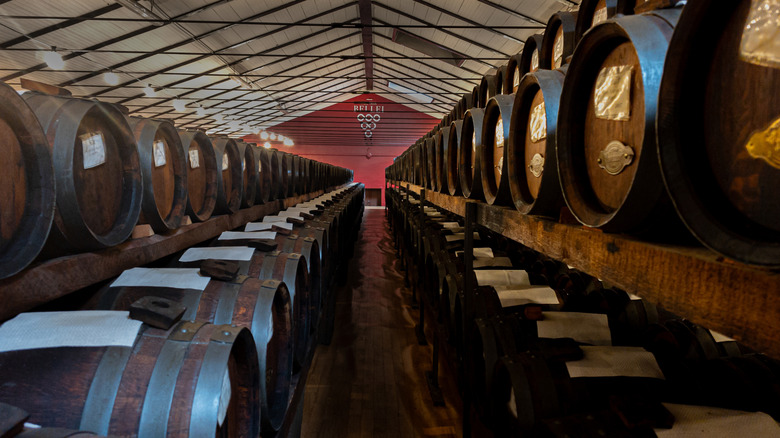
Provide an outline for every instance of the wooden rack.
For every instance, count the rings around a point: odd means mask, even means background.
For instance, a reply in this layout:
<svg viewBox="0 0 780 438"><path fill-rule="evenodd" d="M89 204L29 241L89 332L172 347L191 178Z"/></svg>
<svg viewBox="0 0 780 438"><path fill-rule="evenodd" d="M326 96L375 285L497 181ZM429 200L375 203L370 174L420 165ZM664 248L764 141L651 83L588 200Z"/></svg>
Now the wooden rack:
<svg viewBox="0 0 780 438"><path fill-rule="evenodd" d="M509 207L493 206L480 202L477 207L477 223L512 240L659 305L665 309L701 325L729 336L751 348L776 358L780 357L780 273L753 267L728 260L702 247L692 247L644 242L630 236L604 233L599 230L564 224L548 219L524 215ZM453 213L463 216L467 199L426 190L426 200ZM402 182L389 181L391 185L420 193L421 187Z"/></svg>

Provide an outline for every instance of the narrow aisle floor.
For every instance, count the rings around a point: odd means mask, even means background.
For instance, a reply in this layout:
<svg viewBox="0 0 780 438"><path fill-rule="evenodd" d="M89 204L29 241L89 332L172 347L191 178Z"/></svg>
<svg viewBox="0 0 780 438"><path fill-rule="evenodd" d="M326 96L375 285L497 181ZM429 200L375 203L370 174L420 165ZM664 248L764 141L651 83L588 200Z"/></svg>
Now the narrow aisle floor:
<svg viewBox="0 0 780 438"><path fill-rule="evenodd" d="M418 346L414 328L419 312L411 307L412 293L405 285L383 209L366 209L354 256L350 262L347 284L337 289L334 335L331 345L317 347L305 389L302 437L458 437L461 423L459 397L456 392L454 380L442 368L441 385L446 403L444 407L433 407L423 371L431 369L431 331L427 329L429 346Z"/></svg>

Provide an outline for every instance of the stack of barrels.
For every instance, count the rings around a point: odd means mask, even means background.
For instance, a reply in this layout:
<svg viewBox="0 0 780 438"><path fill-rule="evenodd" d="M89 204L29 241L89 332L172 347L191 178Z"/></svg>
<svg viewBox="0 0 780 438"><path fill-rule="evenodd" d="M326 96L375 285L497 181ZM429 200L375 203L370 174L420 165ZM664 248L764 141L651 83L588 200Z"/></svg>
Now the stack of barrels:
<svg viewBox="0 0 780 438"><path fill-rule="evenodd" d="M130 269L99 290L83 291L88 296L74 311L22 314L0 326L1 330L23 330L31 320L62 321L67 330L75 328L86 340L113 329L96 324L102 317L119 318L122 326L129 322L127 315L144 323L132 327L128 344L109 343L90 346L64 341L59 345L0 347L0 402L11 404L29 413L29 423L85 431L104 436L273 436L292 415L288 410L296 382L307 369L316 342L325 342L332 318L334 280L345 267L362 220L364 185L353 183L245 226L245 231L228 231L211 241L178 254L161 264ZM212 149L241 151L231 139ZM199 147L195 135L189 144ZM238 179L236 188L247 181Z"/></svg>
<svg viewBox="0 0 780 438"><path fill-rule="evenodd" d="M0 84L0 136L3 140L5 158L0 165L0 279L16 275L40 255L48 257L81 251L99 250L120 244L129 238L137 224L148 224L155 233L169 233L183 225L186 218L199 222L206 221L214 214L232 214L242 208L339 186L352 180L352 171L287 153L224 137L209 137L202 131L177 130L170 121L128 117L119 106L92 100L30 92L20 95L6 84Z"/></svg>
<svg viewBox="0 0 780 438"><path fill-rule="evenodd" d="M772 382L780 382L780 362L752 352L734 341L659 309L650 303L483 228L465 224L463 218L427 203L422 195L392 187L388 196L389 221L406 276L423 307L434 313L427 321L435 326L434 367L438 369L439 356L455 370L466 407L472 405L484 424L499 436L652 436L659 431L684 432L693 426L713 434L711 423L696 423L701 419L724 421L738 417L733 430L746 435L780 433L776 420L780 419L780 392Z"/></svg>
<svg viewBox="0 0 780 438"><path fill-rule="evenodd" d="M473 92L464 95L439 125L397 158L386 171L391 183L409 182L434 191L515 208L524 214L558 218L564 207L584 226L643 236L679 235L686 228L707 247L738 262L775 268L780 267L780 207L771 189L780 185L777 133L780 128L780 59L763 44L775 38L777 10L746 0L725 3L705 0L687 2L658 1L583 0L578 12L558 12L551 17L543 33L528 38L521 52L511 57L503 67L487 72Z"/></svg>

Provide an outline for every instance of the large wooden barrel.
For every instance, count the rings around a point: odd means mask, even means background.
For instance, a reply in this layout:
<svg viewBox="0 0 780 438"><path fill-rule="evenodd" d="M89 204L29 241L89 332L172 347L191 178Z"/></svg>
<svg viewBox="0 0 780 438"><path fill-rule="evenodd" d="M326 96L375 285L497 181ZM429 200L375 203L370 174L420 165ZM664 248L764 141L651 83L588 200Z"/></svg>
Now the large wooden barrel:
<svg viewBox="0 0 780 438"><path fill-rule="evenodd" d="M187 166L180 138L173 124L168 121L128 117L128 121L136 140L139 152L143 189L140 222L149 224L156 233L164 233L178 228L186 211L187 189Z"/></svg>
<svg viewBox="0 0 780 438"><path fill-rule="evenodd" d="M568 57L572 55L578 42L575 35L578 12L565 12L561 11L554 14L550 18L546 27L540 53L540 68L549 69L556 69L561 67L565 64Z"/></svg>
<svg viewBox="0 0 780 438"><path fill-rule="evenodd" d="M309 308L307 325L309 329L309 333L314 333L318 325L322 298L323 282L321 253L320 246L317 239L322 237L327 231L323 228L316 229L311 226L305 226L307 227L294 230L294 234L287 236L279 234L276 239L279 244L280 251L287 253L292 253L301 254L306 263L309 276Z"/></svg>
<svg viewBox="0 0 780 438"><path fill-rule="evenodd" d="M252 147L257 167L257 180L255 204L261 204L269 202L271 196L272 174L270 171L270 164L268 155L265 149L253 143L249 143L250 147Z"/></svg>
<svg viewBox="0 0 780 438"><path fill-rule="evenodd" d="M442 141L446 141L443 153L443 170L445 173L445 192L452 196L457 196L461 194L459 167L459 148L463 122L462 120L457 120L451 123L448 135L446 139L442 138Z"/></svg>
<svg viewBox="0 0 780 438"><path fill-rule="evenodd" d="M457 115L456 120L462 120L467 110L472 107L475 106L475 102L473 93L465 93L462 97L458 102L457 107Z"/></svg>
<svg viewBox="0 0 780 438"><path fill-rule="evenodd" d="M283 155L285 163L286 163L288 179L287 192L287 197L291 197L297 195L297 187L299 178L297 164L294 160L294 157L291 153L281 152Z"/></svg>
<svg viewBox="0 0 780 438"><path fill-rule="evenodd" d="M656 148L655 121L657 97L666 52L679 9L658 11L651 14L623 17L597 25L580 42L567 72L561 97L557 133L557 154L559 175L565 200L573 215L584 225L612 231L626 231L641 226L656 207L666 196L661 178Z"/></svg>
<svg viewBox="0 0 780 438"><path fill-rule="evenodd" d="M276 163L275 171L279 177L277 180L277 199L286 199L288 196L290 180L290 173L288 167L288 163L284 153L275 149L271 149ZM274 162L272 160L272 166L274 166Z"/></svg>
<svg viewBox="0 0 780 438"><path fill-rule="evenodd" d="M87 308L99 310L128 310L134 302L144 297L160 297L180 303L187 307L183 320L202 321L214 324L229 324L250 329L258 356L260 388L261 417L266 429L278 429L285 415L292 374L293 345L290 294L285 284L281 281L251 278L240 284L235 284L212 279L203 290L159 286L105 287L87 304ZM179 268L200 267L201 261L187 262L176 262L169 266ZM245 274L249 263L244 263Z"/></svg>
<svg viewBox="0 0 780 438"><path fill-rule="evenodd" d="M780 87L780 72L776 55L773 62L756 45L768 32L776 31L776 16L756 14L749 1L717 2L708 0L688 3L684 8L670 44L660 89L657 124L660 159L665 184L679 215L690 230L702 243L723 255L743 262L776 267L780 266L780 204L772 189L780 186L780 156L778 150L780 127L780 101L776 92ZM755 23L751 29L744 28L749 21Z"/></svg>
<svg viewBox="0 0 780 438"><path fill-rule="evenodd" d="M210 218L215 208L216 204L218 185L218 179L220 175L214 150L211 141L203 131L185 130L180 130L179 134L186 161L188 195L186 212L193 221L201 222Z"/></svg>
<svg viewBox="0 0 780 438"><path fill-rule="evenodd" d="M540 70L524 76L515 95L515 99L511 121L511 129L507 149L507 170L510 190L515 208L522 213L555 217L559 214L563 202L558 175L558 168L556 156L557 123L560 99L564 78L563 72L559 70Z"/></svg>
<svg viewBox="0 0 780 438"><path fill-rule="evenodd" d="M257 194L257 188L259 176L257 168L258 158L256 157L254 148L247 143L242 141L237 141L236 144L241 161L242 188L241 205L242 208L247 208L255 205Z"/></svg>
<svg viewBox="0 0 780 438"><path fill-rule="evenodd" d="M59 97L29 92L22 96L35 113L49 140L56 184L56 205L53 228L51 234L57 244L80 250L93 250L117 245L129 237L138 220L141 206L142 182L138 151L133 135L123 114L112 105L90 100Z"/></svg>
<svg viewBox="0 0 780 438"><path fill-rule="evenodd" d="M618 0L583 0L577 12L577 19L575 31L575 40L579 41L585 33L592 27L602 22L612 18L617 14L617 8Z"/></svg>
<svg viewBox="0 0 780 438"><path fill-rule="evenodd" d="M436 142L434 136L430 136L425 139L424 145L425 149L426 181L426 187L437 192L438 188L436 169Z"/></svg>
<svg viewBox="0 0 780 438"><path fill-rule="evenodd" d="M220 171L220 176L217 181L218 182L217 199L215 213L220 214L231 214L236 212L240 209L241 203L243 183L242 156L239 151L235 140L225 137L212 137L212 142L215 154L217 167Z"/></svg>
<svg viewBox="0 0 780 438"><path fill-rule="evenodd" d="M485 201L489 204L504 205L511 205L512 200L507 170L508 166L507 154L509 142L512 110L515 100L515 95L499 94L490 99L485 107L482 131L482 146L480 150L481 155L480 160L482 168L480 172Z"/></svg>
<svg viewBox="0 0 780 438"><path fill-rule="evenodd" d="M166 436L170 435L196 437L204 436L231 437L259 436L259 388L257 352L249 330L228 325L214 325L201 322L179 322L168 331L142 326L133 347L64 347L21 350L0 353L0 381L3 387L0 398L4 403L12 403L30 413L30 422L49 426L90 431L103 435L133 437Z"/></svg>
<svg viewBox="0 0 780 438"><path fill-rule="evenodd" d="M471 108L465 114L462 126L458 150L458 172L460 181L461 191L464 197L474 199L481 199L483 195L482 179L480 175L481 167L480 157L481 153L483 135L482 134L484 114L484 110L479 108Z"/></svg>
<svg viewBox="0 0 780 438"><path fill-rule="evenodd" d="M435 191L442 193L447 192L446 183L446 172L444 169L444 153L448 139L450 129L449 124L437 129L433 137L434 143L434 171Z"/></svg>
<svg viewBox="0 0 780 438"><path fill-rule="evenodd" d="M475 105L476 107L484 109L489 99L499 93L500 89L502 86L500 81L501 78L497 69L490 69L482 78L478 90L478 98Z"/></svg>
<svg viewBox="0 0 780 438"><path fill-rule="evenodd" d="M516 93L520 81L525 74L539 69L539 55L543 40L543 34L534 34L527 38L521 52L509 58L506 67L506 72L504 84L504 94L511 94Z"/></svg>
<svg viewBox="0 0 780 438"><path fill-rule="evenodd" d="M10 86L0 83L0 149L4 157L0 164L0 279L14 275L23 269L38 256L49 234L53 220L55 204L55 178L48 141L35 115L24 100Z"/></svg>

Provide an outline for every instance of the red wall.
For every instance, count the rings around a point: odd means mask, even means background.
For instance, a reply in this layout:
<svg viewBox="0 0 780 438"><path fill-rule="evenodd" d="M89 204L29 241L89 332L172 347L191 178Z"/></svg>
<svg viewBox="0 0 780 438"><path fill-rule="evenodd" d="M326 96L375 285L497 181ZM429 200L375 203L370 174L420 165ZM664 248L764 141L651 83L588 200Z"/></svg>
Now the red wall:
<svg viewBox="0 0 780 438"><path fill-rule="evenodd" d="M393 162L393 158L400 154L437 124L439 120L375 94L364 94L356 97L270 128L269 131L291 138L296 143L291 148L271 143L278 149L319 161L351 169L355 172L355 181L364 183L367 188L382 188L382 203L384 203L384 169ZM264 142L255 136L247 136L244 141L262 143ZM370 115L372 122L366 123L365 115ZM358 115L363 115L362 122L358 120ZM378 114L379 120L373 122ZM371 158L366 158L367 154L371 154Z"/></svg>

